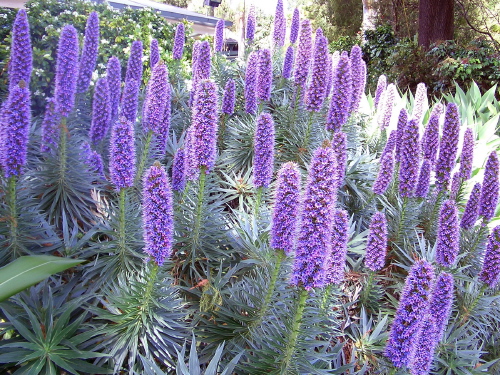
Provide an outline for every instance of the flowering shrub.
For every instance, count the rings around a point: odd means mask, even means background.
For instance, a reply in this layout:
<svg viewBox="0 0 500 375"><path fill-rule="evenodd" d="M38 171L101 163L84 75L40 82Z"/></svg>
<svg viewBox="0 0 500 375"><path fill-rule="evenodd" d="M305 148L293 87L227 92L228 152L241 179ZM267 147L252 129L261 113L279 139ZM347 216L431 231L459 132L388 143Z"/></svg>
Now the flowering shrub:
<svg viewBox="0 0 500 375"><path fill-rule="evenodd" d="M68 23L59 34L54 77L47 82L55 96L45 102L42 122L30 117L31 87L37 88L31 64L33 46L25 11L19 11L14 22L7 98L0 107L0 266L28 254L50 254L66 259L79 258L85 262L0 303L0 364L5 372L40 373L222 374L445 374L498 373L499 290L500 272L499 180L497 118L486 118L483 106L471 107L460 102L427 103L425 84L419 85L416 97L400 96L395 84L380 77L376 99L365 93L366 71L359 47L329 55L321 28L313 32L309 20L294 21L295 60L285 59L290 46L280 0L269 50L247 41L248 52L243 60L229 61L218 50L220 40L195 43L190 81L183 79L176 56L182 43L171 50L139 40L115 47L127 50L125 58L106 56L107 66L100 78L91 76L92 65L102 57L103 24L96 33L95 18L103 14L91 13L84 33ZM77 42L85 35L83 49Z"/></svg>

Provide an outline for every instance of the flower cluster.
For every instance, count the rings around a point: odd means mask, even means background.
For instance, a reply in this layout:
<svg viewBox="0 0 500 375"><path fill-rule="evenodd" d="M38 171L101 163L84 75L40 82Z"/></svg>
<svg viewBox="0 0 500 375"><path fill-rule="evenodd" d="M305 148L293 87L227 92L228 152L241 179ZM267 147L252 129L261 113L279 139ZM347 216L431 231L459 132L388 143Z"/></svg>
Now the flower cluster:
<svg viewBox="0 0 500 375"><path fill-rule="evenodd" d="M332 138L332 142L331 146L334 151L337 162L337 182L339 185L339 187L342 186L346 171L347 161L347 138L345 132L338 131L333 134Z"/></svg>
<svg viewBox="0 0 500 375"><path fill-rule="evenodd" d="M50 152L54 147L55 149L58 145L60 134L60 121L61 119L59 114L56 110L56 104L54 98L48 98L47 101L44 117L41 128L42 134L41 148L41 152Z"/></svg>
<svg viewBox="0 0 500 375"><path fill-rule="evenodd" d="M420 198L424 198L427 196L430 186L431 168L431 164L428 159L424 159L420 168L420 170L417 185L415 191L415 196Z"/></svg>
<svg viewBox="0 0 500 375"><path fill-rule="evenodd" d="M451 176L451 171L455 164L459 139L460 122L458 108L455 103L449 103L446 108L445 119L443 127L442 136L439 146L439 155L436 166L436 187L440 190L447 190Z"/></svg>
<svg viewBox="0 0 500 375"><path fill-rule="evenodd" d="M340 284L344 279L344 269L347 252L347 245L349 238L349 216L347 211L338 209L334 213L333 224L331 238L331 253L327 255L325 275L325 280L327 284Z"/></svg>
<svg viewBox="0 0 500 375"><path fill-rule="evenodd" d="M158 63L160 59L160 55L158 41L157 39L152 39L150 46L150 64L151 68L155 68L153 67Z"/></svg>
<svg viewBox="0 0 500 375"><path fill-rule="evenodd" d="M382 95L385 91L387 87L387 77L384 75L380 75L377 84L374 101L375 108L378 108Z"/></svg>
<svg viewBox="0 0 500 375"><path fill-rule="evenodd" d="M269 49L264 49L259 51L258 58L257 81L256 94L257 92L257 98L263 101L269 101L271 97L272 79L272 68L271 53Z"/></svg>
<svg viewBox="0 0 500 375"><path fill-rule="evenodd" d="M290 30L290 41L291 45L296 43L299 31L299 28L300 16L298 8L295 8L294 11L291 23Z"/></svg>
<svg viewBox="0 0 500 375"><path fill-rule="evenodd" d="M223 100L222 105L222 112L230 115L234 112L235 104L235 83L233 79L229 79L226 84L224 92Z"/></svg>
<svg viewBox="0 0 500 375"><path fill-rule="evenodd" d="M8 65L9 81L9 89L12 90L21 80L26 82L29 85L32 69L33 60L29 26L27 14L25 9L20 9L17 13L12 29L12 38L10 60Z"/></svg>
<svg viewBox="0 0 500 375"><path fill-rule="evenodd" d="M86 92L89 86L96 63L98 54L99 40L99 20L97 12L93 11L88 17L85 32L85 36L80 62L77 84L77 93L82 93Z"/></svg>
<svg viewBox="0 0 500 375"><path fill-rule="evenodd" d="M436 247L436 261L444 267L449 267L453 265L459 252L459 242L460 238L459 233L459 228L457 208L454 200L445 200L440 211Z"/></svg>
<svg viewBox="0 0 500 375"><path fill-rule="evenodd" d="M278 0L277 2L274 21L274 25L273 36L274 44L278 47L282 47L285 41L286 25L286 20L284 14L283 4L283 0Z"/></svg>
<svg viewBox="0 0 500 375"><path fill-rule="evenodd" d="M420 122L423 116L424 112L424 107L427 96L427 88L425 84L426 83L419 83L416 90L413 107L412 114L412 118L414 119L418 122Z"/></svg>
<svg viewBox="0 0 500 375"><path fill-rule="evenodd" d="M251 114L255 114L257 110L256 91L258 68L259 58L259 54L256 52L252 52L249 57L246 70L245 83L245 89L244 93L245 99L245 108L246 112Z"/></svg>
<svg viewBox="0 0 500 375"><path fill-rule="evenodd" d="M100 142L106 136L111 124L111 106L109 94L109 86L106 78L102 78L97 81L94 93L92 109L92 117L89 135L91 140L94 145Z"/></svg>
<svg viewBox="0 0 500 375"><path fill-rule="evenodd" d="M247 21L246 31L245 35L248 41L252 42L254 40L256 23L255 9L253 5L251 5L248 16Z"/></svg>
<svg viewBox="0 0 500 375"><path fill-rule="evenodd" d="M499 197L499 191L500 187L499 180L499 163L497 154L494 150L489 156L486 164L479 207L479 215L483 216L485 220L491 220L495 214L496 209Z"/></svg>
<svg viewBox="0 0 500 375"><path fill-rule="evenodd" d="M314 56L312 68L310 84L306 92L305 102L307 110L311 111L320 112L326 94L327 69L324 68L328 63L328 40L323 36L320 28L318 28L316 34L315 44L313 56Z"/></svg>
<svg viewBox="0 0 500 375"><path fill-rule="evenodd" d="M479 216L479 206L481 195L481 183L476 183L473 188L464 210L460 225L464 229L469 229L473 227L477 220Z"/></svg>
<svg viewBox="0 0 500 375"><path fill-rule="evenodd" d="M352 96L352 86L350 60L346 52L343 52L341 56L333 78L333 92L326 121L326 129L329 131L339 131L346 122L349 116L350 101Z"/></svg>
<svg viewBox="0 0 500 375"><path fill-rule="evenodd" d="M287 79L289 79L291 75L294 61L294 50L293 46L289 46L286 52L284 61L283 66L282 76Z"/></svg>
<svg viewBox="0 0 500 375"><path fill-rule="evenodd" d="M74 105L76 88L78 73L79 45L78 37L76 29L71 25L66 25L63 29L60 36L58 48L56 71L55 91L56 109L62 116L67 117L72 110Z"/></svg>
<svg viewBox="0 0 500 375"><path fill-rule="evenodd" d="M274 149L275 135L274 122L271 115L267 113L262 113L257 119L256 124L256 128L254 142L254 161L253 165L254 169L254 174L253 181L255 187L268 187L272 179L274 159Z"/></svg>
<svg viewBox="0 0 500 375"><path fill-rule="evenodd" d="M396 152L395 157L396 161L400 161L401 160L401 156L403 140L404 133L408 122L408 114L406 110L407 109L402 108L399 113L396 131L397 136L396 147Z"/></svg>
<svg viewBox="0 0 500 375"><path fill-rule="evenodd" d="M488 243L486 248L486 252L484 260L483 267L479 276L479 279L486 284L491 288L495 288L500 280L500 226L496 226L492 231L488 238Z"/></svg>
<svg viewBox="0 0 500 375"><path fill-rule="evenodd" d="M183 23L179 23L177 26L174 40L173 53L173 58L176 60L180 60L182 57L184 48L185 38L185 28Z"/></svg>
<svg viewBox="0 0 500 375"><path fill-rule="evenodd" d="M413 119L408 122L408 123L404 131L401 148L400 160L399 183L399 191L402 197L411 197L415 189L418 179L419 157L419 140L418 123Z"/></svg>
<svg viewBox="0 0 500 375"><path fill-rule="evenodd" d="M223 48L224 40L224 21L223 19L219 19L216 24L215 30L214 43L214 51L217 52L221 52Z"/></svg>
<svg viewBox="0 0 500 375"><path fill-rule="evenodd" d="M185 163L185 148L181 148L177 150L174 156L173 164L172 169L172 190L176 191L180 191L184 190L186 184Z"/></svg>
<svg viewBox="0 0 500 375"><path fill-rule="evenodd" d="M364 93L366 82L366 65L362 57L362 51L359 45L354 45L351 50L350 58L352 74L352 84L353 86L351 103L349 113L358 111L359 106L362 96Z"/></svg>
<svg viewBox="0 0 500 375"><path fill-rule="evenodd" d="M436 336L437 340L440 340L447 326L451 310L454 292L454 282L453 275L442 271L438 276L435 283L432 294L429 307L430 311L429 310L430 315L434 318L436 327Z"/></svg>
<svg viewBox="0 0 500 375"><path fill-rule="evenodd" d="M135 164L136 160L135 151L135 140L133 123L122 116L116 122L112 128L110 143L110 162L109 167L111 180L117 190L133 186L136 168Z"/></svg>
<svg viewBox="0 0 500 375"><path fill-rule="evenodd" d="M433 109L426 127L424 133L422 140L422 149L425 160L426 158L430 162L432 167L434 167L439 147L439 118L443 111L443 106L440 104L436 104Z"/></svg>
<svg viewBox="0 0 500 375"><path fill-rule="evenodd" d="M459 174L460 178L464 180L468 180L471 176L473 159L474 143L474 135L472 129L468 128L464 134L464 139L461 157Z"/></svg>
<svg viewBox="0 0 500 375"><path fill-rule="evenodd" d="M311 61L312 45L312 31L311 24L309 20L306 19L301 21L300 31L299 36L299 41L296 61L294 73L294 77L295 83L303 89L305 86L309 73L310 65Z"/></svg>
<svg viewBox="0 0 500 375"><path fill-rule="evenodd" d="M387 249L387 222L385 214L382 212L376 212L372 217L369 228L369 232L366 249L365 264L366 267L375 272L379 271L384 267Z"/></svg>
<svg viewBox="0 0 500 375"><path fill-rule="evenodd" d="M143 126L146 131L150 130L157 134L163 134L162 127L165 109L168 97L168 71L166 65L159 63L152 70L152 74L148 86L143 117Z"/></svg>

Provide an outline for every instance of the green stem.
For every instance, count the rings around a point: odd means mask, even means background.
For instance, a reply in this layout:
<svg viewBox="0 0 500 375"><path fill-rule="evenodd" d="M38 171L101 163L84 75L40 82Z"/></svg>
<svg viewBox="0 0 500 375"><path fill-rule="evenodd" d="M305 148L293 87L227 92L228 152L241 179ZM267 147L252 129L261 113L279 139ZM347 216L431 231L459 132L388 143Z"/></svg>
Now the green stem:
<svg viewBox="0 0 500 375"><path fill-rule="evenodd" d="M371 289L373 284L375 273L371 271L369 271L367 280L361 296L361 304L365 306L367 305Z"/></svg>
<svg viewBox="0 0 500 375"><path fill-rule="evenodd" d="M66 172L67 162L67 119L66 117L62 117L60 127L60 142L58 147L59 151L60 171L60 181L64 181Z"/></svg>
<svg viewBox="0 0 500 375"><path fill-rule="evenodd" d="M199 244L200 234L201 230L202 212L204 196L205 185L206 179L206 167L202 166L200 169L199 182L198 180L199 186L197 200L197 204L195 214L195 219L193 231L192 253L191 256L192 262L194 263L196 256L196 249Z"/></svg>
<svg viewBox="0 0 500 375"><path fill-rule="evenodd" d="M18 218L17 207L17 176L12 176L8 178L8 204L10 212L10 240L12 257L10 258L14 259L22 255L18 253L18 245L17 247L18 239L17 222Z"/></svg>
<svg viewBox="0 0 500 375"><path fill-rule="evenodd" d="M140 308L142 312L149 310L150 303L152 299L152 295L154 288L154 286L159 268L157 263L154 261L150 261L150 263L153 263L153 267L150 271L147 281L146 288L144 294L143 302Z"/></svg>
<svg viewBox="0 0 500 375"><path fill-rule="evenodd" d="M261 187L258 187L256 193L256 199L254 207L254 215L257 221L259 215L259 211L262 200L263 190L265 188Z"/></svg>
<svg viewBox="0 0 500 375"><path fill-rule="evenodd" d="M303 288L300 288L299 297L297 307L292 324L292 328L289 339L287 341L287 345L285 349L283 361L281 367L281 374L286 374L296 348L300 327L302 323L303 315L306 306L306 302L308 295L308 291Z"/></svg>
<svg viewBox="0 0 500 375"><path fill-rule="evenodd" d="M146 139L142 153L135 178L134 184L137 185L137 184L140 180L142 177L148 157L150 150L151 140L152 142L153 131L149 130L146 136Z"/></svg>
<svg viewBox="0 0 500 375"><path fill-rule="evenodd" d="M328 302L330 299L331 293L334 286L332 285L334 284L328 284L324 289L324 291L321 297L321 301L320 310L324 313L326 313L326 309L328 308Z"/></svg>
<svg viewBox="0 0 500 375"><path fill-rule="evenodd" d="M119 192L119 217L118 238L118 242L119 246L120 254L124 259L126 251L126 221L125 208L126 188L121 188Z"/></svg>
<svg viewBox="0 0 500 375"><path fill-rule="evenodd" d="M218 144L219 150L222 150L223 149L223 145L224 137L226 126L226 121L228 116L225 112L221 115L219 128L218 135Z"/></svg>
<svg viewBox="0 0 500 375"><path fill-rule="evenodd" d="M403 197L403 202L400 216L400 220L398 224L398 228L395 240L396 244L400 239L400 238L402 235L404 225L406 218L406 209L408 202L408 197Z"/></svg>
<svg viewBox="0 0 500 375"><path fill-rule="evenodd" d="M313 111L309 111L309 115L307 123L306 132L306 133L304 137L303 148L307 150L309 145L310 138L312 130Z"/></svg>
<svg viewBox="0 0 500 375"><path fill-rule="evenodd" d="M481 297L484 293L488 286L487 284L483 284L480 290L470 305L470 307L465 311L463 316L459 324L461 326L466 323L479 302L479 301Z"/></svg>

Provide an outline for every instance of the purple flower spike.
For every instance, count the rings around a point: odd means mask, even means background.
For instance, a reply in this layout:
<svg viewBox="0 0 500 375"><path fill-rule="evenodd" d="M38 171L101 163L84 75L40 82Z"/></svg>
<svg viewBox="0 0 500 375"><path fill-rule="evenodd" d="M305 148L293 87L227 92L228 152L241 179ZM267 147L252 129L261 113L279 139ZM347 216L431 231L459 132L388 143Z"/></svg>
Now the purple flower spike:
<svg viewBox="0 0 500 375"><path fill-rule="evenodd" d="M331 236L334 219L334 208L337 197L336 168L335 155L332 148L328 146L315 150L311 161L307 183L304 194L301 212L300 228L297 241L296 253L291 280L291 284L302 287L308 290L325 285L325 261L331 252Z"/></svg>
<svg viewBox="0 0 500 375"><path fill-rule="evenodd" d="M415 189L418 180L419 158L419 142L418 123L413 119L409 121L403 134L400 159L399 184L399 191L402 197L411 197Z"/></svg>
<svg viewBox="0 0 500 375"><path fill-rule="evenodd" d="M100 155L96 151L92 150L88 142L83 142L80 148L80 154L81 158L87 166L89 171L92 173L95 173L100 177L104 176L104 171L102 159Z"/></svg>
<svg viewBox="0 0 500 375"><path fill-rule="evenodd" d="M479 276L479 280L480 280L486 284L491 288L495 288L500 280L500 226L496 226L492 231L488 238L488 242L482 270Z"/></svg>
<svg viewBox="0 0 500 375"><path fill-rule="evenodd" d="M283 4L283 0L278 0L276 7L274 23L274 27L273 36L274 43L277 47L281 47L284 45L286 29L286 22L284 14Z"/></svg>
<svg viewBox="0 0 500 375"><path fill-rule="evenodd" d="M137 114L138 101L139 89L139 85L136 80L130 79L125 82L125 84L121 101L120 115L126 118L130 123L135 123Z"/></svg>
<svg viewBox="0 0 500 375"><path fill-rule="evenodd" d="M125 81L134 80L139 87L142 81L143 67L142 61L143 51L143 45L141 41L134 41L131 46L131 50L130 55L128 62Z"/></svg>
<svg viewBox="0 0 500 375"><path fill-rule="evenodd" d="M428 314L423 317L422 326L416 341L410 358L409 367L411 375L429 375L433 359L434 359L434 353L438 342L437 337L437 332L434 318Z"/></svg>
<svg viewBox="0 0 500 375"><path fill-rule="evenodd" d="M471 176L473 159L474 143L474 135L472 129L468 127L464 134L464 139L461 157L460 168L459 172L460 178L464 180L468 180Z"/></svg>
<svg viewBox="0 0 500 375"><path fill-rule="evenodd" d="M251 114L255 114L257 110L256 92L257 78L258 69L259 55L257 52L252 52L249 57L247 66L246 71L244 96L245 96L245 109L247 113Z"/></svg>
<svg viewBox="0 0 500 375"><path fill-rule="evenodd" d="M12 37L10 59L8 66L9 78L9 90L12 90L22 80L26 82L29 87L30 78L32 70L32 63L33 61L30 34L30 29L27 14L25 9L20 9L17 13L12 29Z"/></svg>
<svg viewBox="0 0 500 375"><path fill-rule="evenodd" d="M301 21L301 25L300 29L296 63L294 73L294 79L296 84L304 89L309 74L309 70L311 61L312 45L312 31L311 24L309 20L306 19Z"/></svg>
<svg viewBox="0 0 500 375"><path fill-rule="evenodd" d="M382 94L385 92L387 85L387 77L384 75L380 75L378 80L374 101L375 108L378 109L378 105L379 105Z"/></svg>
<svg viewBox="0 0 500 375"><path fill-rule="evenodd" d="M5 177L20 176L23 168L26 163L29 133L29 129L31 124L31 108L30 93L26 82L22 80L10 90L6 108L3 114L2 135L4 136L2 148L2 166L4 171Z"/></svg>
<svg viewBox="0 0 500 375"><path fill-rule="evenodd" d="M264 49L259 52L259 58L257 74L257 97L262 101L269 101L271 97L272 77L272 68L271 53L269 49Z"/></svg>
<svg viewBox="0 0 500 375"><path fill-rule="evenodd" d="M452 275L442 271L437 278L433 290L432 296L430 302L430 315L434 318L436 326L436 338L438 342L441 339L448 323L452 305L454 292L454 280Z"/></svg>
<svg viewBox="0 0 500 375"><path fill-rule="evenodd" d="M328 98L330 95L333 82L333 60L332 55L328 54L327 55L326 78L326 87L325 98Z"/></svg>
<svg viewBox="0 0 500 375"><path fill-rule="evenodd" d="M451 267L455 261L459 251L459 228L457 208L454 200L445 200L442 206L440 212L436 245L436 260L442 267Z"/></svg>
<svg viewBox="0 0 500 375"><path fill-rule="evenodd" d="M248 15L247 22L246 31L245 35L247 40L250 42L254 41L256 22L255 9L253 5L251 5Z"/></svg>
<svg viewBox="0 0 500 375"><path fill-rule="evenodd" d="M425 198L428 193L430 185L431 164L428 159L424 159L422 164L420 168L420 171L417 186L415 190L415 196L421 198Z"/></svg>
<svg viewBox="0 0 500 375"><path fill-rule="evenodd" d="M158 130L157 137L157 147L162 157L164 155L166 143L168 138L171 121L171 87L167 77L167 82L165 100L165 105L163 114L163 118Z"/></svg>
<svg viewBox="0 0 500 375"><path fill-rule="evenodd" d="M479 216L479 206L481 195L481 183L476 183L473 188L470 195L469 199L464 210L460 225L464 229L470 229L474 226Z"/></svg>
<svg viewBox="0 0 500 375"><path fill-rule="evenodd" d="M334 220L331 237L331 253L327 255L325 280L327 284L340 284L344 279L344 269L347 252L347 245L349 237L349 217L347 211L338 209L334 213Z"/></svg>
<svg viewBox="0 0 500 375"><path fill-rule="evenodd" d="M282 165L278 172L275 196L275 203L272 213L271 235L270 244L273 249L283 249L287 255L291 255L293 250L299 212L301 180L301 176L297 163L289 162Z"/></svg>
<svg viewBox="0 0 500 375"><path fill-rule="evenodd" d="M83 93L87 91L89 87L93 72L95 68L98 54L99 42L99 22L98 13L94 11L88 17L86 25L84 42L80 62L77 85L77 93Z"/></svg>
<svg viewBox="0 0 500 375"><path fill-rule="evenodd" d="M150 81L149 81L147 93L145 101L145 107L143 115L143 126L146 131L152 131L157 135L162 134L162 127L167 99L168 81L168 71L166 65L161 62L154 67L152 73Z"/></svg>
<svg viewBox="0 0 500 375"><path fill-rule="evenodd" d="M230 115L234 113L235 103L235 83L233 79L229 79L226 84L223 99L222 108L222 112Z"/></svg>
<svg viewBox="0 0 500 375"><path fill-rule="evenodd" d="M297 40L299 31L299 28L300 16L298 8L295 8L294 11L291 23L290 30L290 44L295 44Z"/></svg>
<svg viewBox="0 0 500 375"><path fill-rule="evenodd" d="M438 190L447 190L451 176L451 171L455 165L458 145L459 140L460 122L458 108L455 103L449 103L447 106L445 116L445 120L443 128L442 136L439 147L439 155L436 166L436 186Z"/></svg>
<svg viewBox="0 0 500 375"><path fill-rule="evenodd" d="M176 191L180 191L184 190L186 184L185 163L185 149L180 147L175 154L173 162L172 171L172 190Z"/></svg>
<svg viewBox="0 0 500 375"><path fill-rule="evenodd" d="M110 162L109 167L111 180L114 185L116 190L133 186L135 173L136 169L135 142L133 123L124 117L120 117L118 121L117 120L112 128L110 143Z"/></svg>
<svg viewBox="0 0 500 375"><path fill-rule="evenodd" d="M173 208L173 203L171 187L165 169L158 163L156 163L146 171L143 182L143 198L142 202L143 212L144 239L145 245L144 251L161 267L167 258L171 257L173 242L174 223Z"/></svg>
<svg viewBox="0 0 500 375"><path fill-rule="evenodd" d="M424 113L424 107L427 94L427 88L425 84L426 83L418 83L414 99L414 103L412 113L412 118L419 122L421 121Z"/></svg>
<svg viewBox="0 0 500 375"><path fill-rule="evenodd" d="M403 140L404 133L408 122L408 114L406 110L407 109L402 108L400 111L398 118L397 128L396 133L397 131L396 153L395 159L399 162L401 160L401 156Z"/></svg>
<svg viewBox="0 0 500 375"><path fill-rule="evenodd" d="M254 140L254 174L253 181L255 187L268 187L272 179L274 160L274 149L275 135L274 122L271 115L267 113L262 113L257 119L256 124L256 128Z"/></svg>
<svg viewBox="0 0 500 375"><path fill-rule="evenodd" d="M365 266L372 271L376 272L380 270L384 267L386 258L387 248L387 222L385 214L382 212L376 212L372 217L369 228L369 233L367 241L365 260Z"/></svg>
<svg viewBox="0 0 500 375"><path fill-rule="evenodd" d="M196 87L193 111L192 114L192 127L191 142L189 152L189 158L193 158L196 168L206 168L207 175L214 166L216 155L216 148L218 124L218 103L217 88L215 84L212 80L200 80Z"/></svg>
<svg viewBox="0 0 500 375"><path fill-rule="evenodd" d="M174 40L173 53L173 59L176 60L180 60L182 57L184 48L185 38L185 27L183 23L179 23L177 26Z"/></svg>
<svg viewBox="0 0 500 375"><path fill-rule="evenodd" d="M203 41L199 46L199 50L197 56L197 61L194 67L195 71L195 81L197 82L203 79L210 79L211 63L211 56L210 45L208 41Z"/></svg>
<svg viewBox="0 0 500 375"><path fill-rule="evenodd" d="M41 147L41 152L49 152L57 147L59 142L60 134L60 117L59 113L55 110L55 102L54 98L48 98L44 118L41 127L42 134Z"/></svg>
<svg viewBox="0 0 500 375"><path fill-rule="evenodd" d="M92 111L92 118L90 131L89 135L92 142L95 145L105 137L111 124L111 106L109 94L109 87L106 78L102 78L97 81L94 92Z"/></svg>
<svg viewBox="0 0 500 375"><path fill-rule="evenodd" d="M108 84L109 88L109 92L111 111L111 121L113 122L117 119L118 114L121 92L121 67L119 59L116 57L111 57L108 61L106 73L106 77Z"/></svg>
<svg viewBox="0 0 500 375"><path fill-rule="evenodd" d="M460 188L461 180L460 176L458 171L453 174L450 191L450 199L456 199L458 193Z"/></svg>
<svg viewBox="0 0 500 375"><path fill-rule="evenodd" d="M397 90L395 84L389 84L384 94L385 98L383 102L382 110L379 115L379 124L382 130L388 126L389 126L392 115L394 103L395 98Z"/></svg>
<svg viewBox="0 0 500 375"><path fill-rule="evenodd" d="M225 20L221 19L217 21L215 29L214 42L214 51L217 52L221 52L223 48L224 38L224 21Z"/></svg>
<svg viewBox="0 0 500 375"><path fill-rule="evenodd" d="M385 354L397 368L409 365L410 354L414 345L415 339L421 327L422 315L426 313L428 309L434 275L434 270L431 264L424 260L419 260L412 266L406 279L405 284L401 293L400 301L391 329L386 349Z"/></svg>
<svg viewBox="0 0 500 375"><path fill-rule="evenodd" d="M486 164L481 195L479 210L479 215L483 216L485 220L489 221L495 214L499 196L499 165L498 156L494 150L489 156Z"/></svg>
<svg viewBox="0 0 500 375"><path fill-rule="evenodd" d="M443 111L443 106L438 103L433 109L430 116L429 120L425 129L422 141L422 149L424 157L430 161L432 167L434 167L436 162L436 157L438 152L439 146L439 118Z"/></svg>
<svg viewBox="0 0 500 375"><path fill-rule="evenodd" d="M338 187L342 186L346 171L347 159L347 142L346 133L338 131L333 134L331 147L334 151L336 157L337 163L337 177Z"/></svg>
<svg viewBox="0 0 500 375"><path fill-rule="evenodd" d="M380 168L376 179L373 186L373 192L380 195L385 193L390 184L392 180L394 167L394 160L392 152L382 154L380 162Z"/></svg>
<svg viewBox="0 0 500 375"><path fill-rule="evenodd" d="M152 39L150 46L150 66L152 70L159 61L160 59L160 55L158 41L157 39Z"/></svg>
<svg viewBox="0 0 500 375"><path fill-rule="evenodd" d="M333 78L333 91L329 110L326 121L326 129L330 131L338 132L347 121L349 116L350 101L352 96L352 86L350 60L346 52L343 52L341 56Z"/></svg>
<svg viewBox="0 0 500 375"><path fill-rule="evenodd" d="M193 136L193 126L191 126L187 129L185 141L184 164L184 171L186 178L186 180L190 181L194 181L198 179L199 175L199 169L197 165L197 159L192 155L193 143L194 143Z"/></svg>
<svg viewBox="0 0 500 375"><path fill-rule="evenodd" d="M362 51L359 45L354 45L351 50L350 59L351 63L352 75L352 84L353 86L351 104L350 109L350 113L358 111L362 96L364 93L366 82L366 65L362 58Z"/></svg>
<svg viewBox="0 0 500 375"><path fill-rule="evenodd" d="M56 109L62 116L67 117L72 110L74 105L78 71L79 45L77 31L72 25L65 25L60 36L58 48L56 72L55 91Z"/></svg>
<svg viewBox="0 0 500 375"><path fill-rule="evenodd" d="M396 130L392 130L389 135L388 139L384 148L382 152L381 158L382 160L383 155L388 153L392 154L396 148L396 147L398 140L398 133L400 133Z"/></svg>
<svg viewBox="0 0 500 375"><path fill-rule="evenodd" d="M314 51L314 58L312 67L311 80L305 98L306 106L306 110L318 112L322 109L321 108L326 95L327 76L328 70L324 68L328 65L328 43L326 38L321 35L321 28L317 29Z"/></svg>
<svg viewBox="0 0 500 375"><path fill-rule="evenodd" d="M287 49L284 61L282 74L283 78L288 79L291 77L292 70L294 61L294 50L293 46L289 46Z"/></svg>

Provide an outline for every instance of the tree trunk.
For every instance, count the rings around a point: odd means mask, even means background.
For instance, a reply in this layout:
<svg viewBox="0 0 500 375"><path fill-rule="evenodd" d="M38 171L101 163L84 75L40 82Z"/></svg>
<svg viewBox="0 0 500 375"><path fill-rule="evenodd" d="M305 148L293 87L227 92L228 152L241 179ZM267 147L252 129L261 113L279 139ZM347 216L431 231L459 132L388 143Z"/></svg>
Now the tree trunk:
<svg viewBox="0 0 500 375"><path fill-rule="evenodd" d="M454 23L454 0L419 0L419 16L418 39L419 44L427 48L434 42L453 39Z"/></svg>
<svg viewBox="0 0 500 375"><path fill-rule="evenodd" d="M375 30L375 23L377 19L378 14L377 13L377 0L362 0L363 6L363 18L361 30L363 39L364 39L364 32L367 30Z"/></svg>

